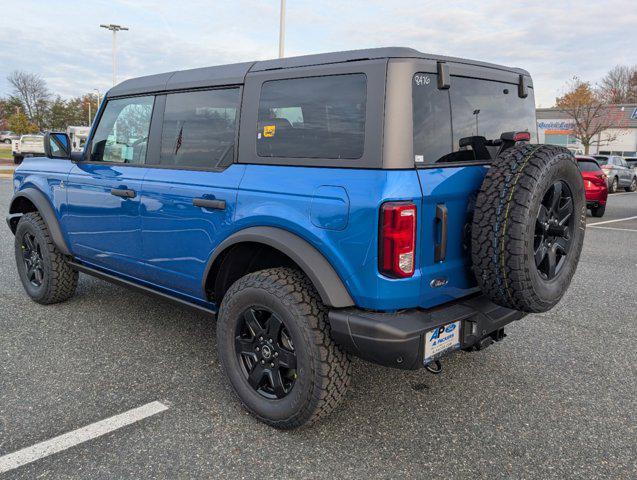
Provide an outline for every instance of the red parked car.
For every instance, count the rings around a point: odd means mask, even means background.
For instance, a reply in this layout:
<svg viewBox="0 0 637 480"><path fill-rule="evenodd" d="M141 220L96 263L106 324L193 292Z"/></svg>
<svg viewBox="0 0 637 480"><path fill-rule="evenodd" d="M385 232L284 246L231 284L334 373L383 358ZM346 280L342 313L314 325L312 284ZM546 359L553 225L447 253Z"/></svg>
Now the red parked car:
<svg viewBox="0 0 637 480"><path fill-rule="evenodd" d="M607 176L593 157L585 156L576 156L578 163L584 182L587 208L589 208L594 217L602 217L605 212L605 208L608 195Z"/></svg>

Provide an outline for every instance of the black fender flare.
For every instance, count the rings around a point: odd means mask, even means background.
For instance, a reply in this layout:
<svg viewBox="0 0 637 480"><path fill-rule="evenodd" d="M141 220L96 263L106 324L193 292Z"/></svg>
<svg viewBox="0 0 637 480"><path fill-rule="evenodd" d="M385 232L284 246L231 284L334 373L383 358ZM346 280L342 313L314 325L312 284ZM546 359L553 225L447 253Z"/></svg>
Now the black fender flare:
<svg viewBox="0 0 637 480"><path fill-rule="evenodd" d="M60 252L66 255L72 255L63 234L56 214L47 197L38 189L29 187L15 193L11 201L7 221L14 234L17 226L17 220L24 212L19 211L16 206L20 198L26 198L33 204L42 217L48 228L52 240Z"/></svg>
<svg viewBox="0 0 637 480"><path fill-rule="evenodd" d="M309 278L317 290L324 304L338 308L353 306L354 302L342 280L324 255L304 239L286 230L274 227L250 227L234 233L219 244L212 254L205 269L202 281L202 289L205 293L205 286L207 278L217 258L230 246L244 242L251 242L264 244L279 250L293 260Z"/></svg>

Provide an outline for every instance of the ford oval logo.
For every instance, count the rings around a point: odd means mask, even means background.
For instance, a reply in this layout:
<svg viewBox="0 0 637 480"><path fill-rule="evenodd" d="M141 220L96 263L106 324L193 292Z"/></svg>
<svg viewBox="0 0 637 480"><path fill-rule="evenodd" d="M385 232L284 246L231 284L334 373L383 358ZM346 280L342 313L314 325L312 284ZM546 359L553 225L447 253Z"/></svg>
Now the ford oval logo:
<svg viewBox="0 0 637 480"><path fill-rule="evenodd" d="M444 286L448 284L448 279L445 277L438 277L440 278L435 278L430 282L430 286L433 288L439 288Z"/></svg>

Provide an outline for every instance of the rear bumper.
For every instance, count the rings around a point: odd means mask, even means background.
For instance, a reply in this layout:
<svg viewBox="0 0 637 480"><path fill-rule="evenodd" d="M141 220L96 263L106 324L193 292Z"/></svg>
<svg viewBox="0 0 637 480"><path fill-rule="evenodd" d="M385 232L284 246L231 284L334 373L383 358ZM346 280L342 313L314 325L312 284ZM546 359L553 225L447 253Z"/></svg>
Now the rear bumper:
<svg viewBox="0 0 637 480"><path fill-rule="evenodd" d="M587 207L605 205L608 197L608 192L606 188L601 188L597 189L590 189L585 191Z"/></svg>
<svg viewBox="0 0 637 480"><path fill-rule="evenodd" d="M401 369L416 369L423 366L425 334L429 331L452 322L461 321L460 342L460 349L482 348L495 340L502 338L502 329L506 324L524 317L525 313L495 305L483 295L469 298L431 310L412 309L393 313L379 313L352 308L329 311L332 338L345 350L370 362Z"/></svg>

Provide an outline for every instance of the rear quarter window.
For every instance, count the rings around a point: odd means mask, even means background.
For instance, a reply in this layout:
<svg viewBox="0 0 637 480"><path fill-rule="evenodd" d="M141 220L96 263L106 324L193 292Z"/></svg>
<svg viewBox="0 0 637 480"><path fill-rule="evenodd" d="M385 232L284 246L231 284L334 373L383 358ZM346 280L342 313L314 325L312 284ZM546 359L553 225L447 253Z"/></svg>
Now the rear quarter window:
<svg viewBox="0 0 637 480"><path fill-rule="evenodd" d="M362 74L339 75L267 81L262 86L258 111L257 140L257 154L261 157L347 159L359 159L363 154L365 135L366 93L366 76Z"/></svg>

